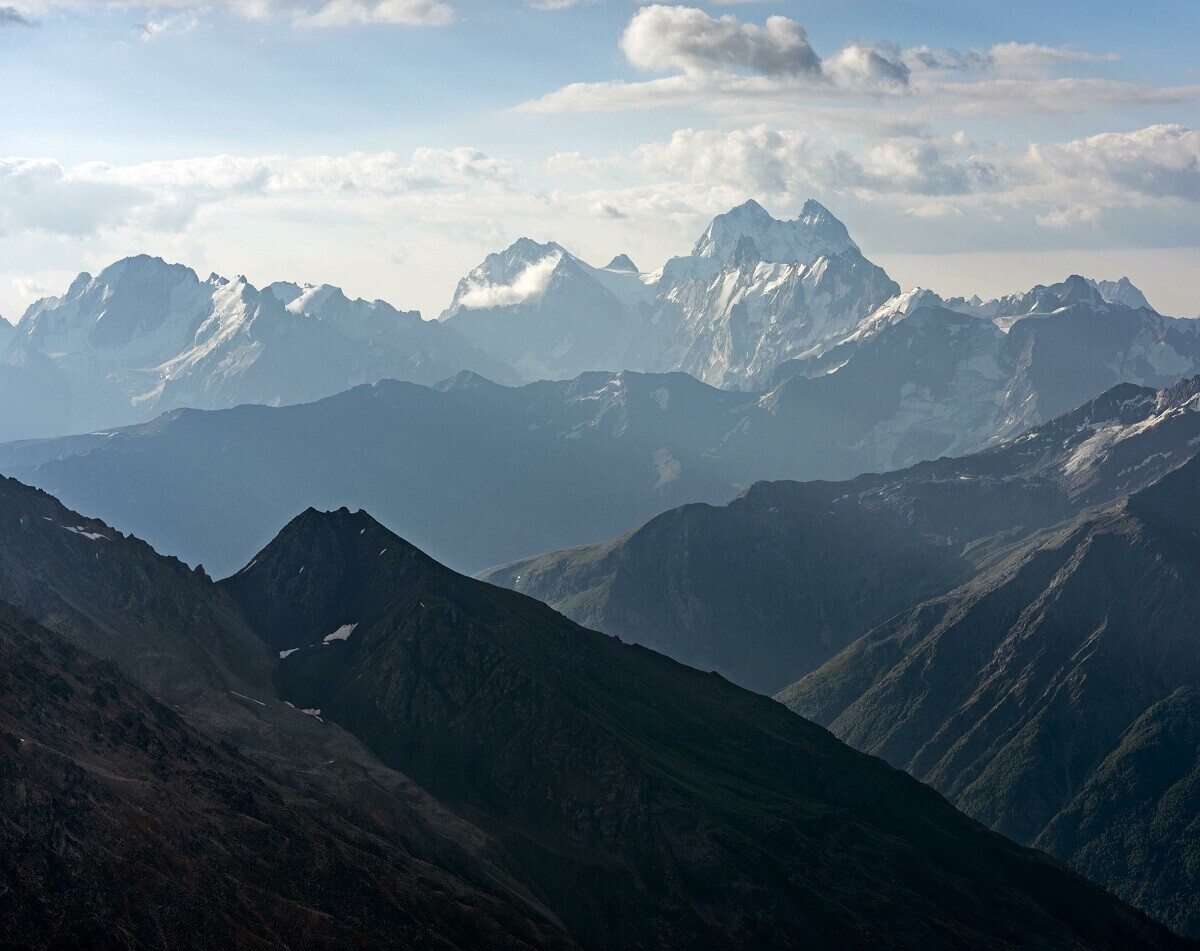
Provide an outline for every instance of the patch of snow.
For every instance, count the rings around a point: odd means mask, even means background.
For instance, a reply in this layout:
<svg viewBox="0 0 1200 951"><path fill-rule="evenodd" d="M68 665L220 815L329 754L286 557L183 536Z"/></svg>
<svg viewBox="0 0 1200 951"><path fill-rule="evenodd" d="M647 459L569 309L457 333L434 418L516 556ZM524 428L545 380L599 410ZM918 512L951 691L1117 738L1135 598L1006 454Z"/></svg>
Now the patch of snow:
<svg viewBox="0 0 1200 951"><path fill-rule="evenodd" d="M266 707L265 703L235 691L230 691L231 695L254 703Z"/></svg>
<svg viewBox="0 0 1200 951"><path fill-rule="evenodd" d="M281 660L296 652L300 648L295 648L291 649L280 651L278 655Z"/></svg>
<svg viewBox="0 0 1200 951"><path fill-rule="evenodd" d="M67 531L74 533L92 541L101 540L109 540L108 536L101 533L88 532L84 526L70 526L64 525L60 527L64 527Z"/></svg>
<svg viewBox="0 0 1200 951"><path fill-rule="evenodd" d="M341 626L335 631L324 638L323 643L330 643L334 641L343 641L348 639L357 626L357 622L350 624L345 624Z"/></svg>

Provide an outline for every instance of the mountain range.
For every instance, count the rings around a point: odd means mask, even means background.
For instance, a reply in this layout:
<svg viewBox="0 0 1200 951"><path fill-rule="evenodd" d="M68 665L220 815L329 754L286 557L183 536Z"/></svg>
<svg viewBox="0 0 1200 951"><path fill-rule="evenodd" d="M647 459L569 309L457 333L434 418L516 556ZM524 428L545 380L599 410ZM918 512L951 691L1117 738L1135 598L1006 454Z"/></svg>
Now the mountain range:
<svg viewBox="0 0 1200 951"><path fill-rule="evenodd" d="M1184 947L1189 945L1048 858L980 828L930 790L762 697L568 621L532 599L453 574L360 512L303 512L241 572L221 585L35 490L5 479L2 534L21 554L0 578L0 761L5 807L0 825L0 939L9 944L170 945L515 947L774 947L814 940L888 947ZM191 625L187 650L163 666L161 642L179 625Z"/></svg>
<svg viewBox="0 0 1200 951"><path fill-rule="evenodd" d="M1050 423L981 453L838 483L762 483L723 508L692 504L608 542L532 558L486 572L483 577L544 599L582 623L645 644L701 669L712 668L781 700L843 738L930 783L972 816L1017 840L1042 847L1187 934L1200 931L1196 839L1198 739L1191 720L1200 673L1194 635L1200 564L1200 377L1158 392L1125 384Z"/></svg>
<svg viewBox="0 0 1200 951"><path fill-rule="evenodd" d="M673 258L656 272L642 273L622 254L603 268L594 268L556 243L520 239L464 276L439 322L379 301L350 300L339 288L278 282L259 291L244 279L200 278L188 268L143 256L118 261L95 276L81 273L62 297L39 300L0 339L0 396L27 409L2 421L0 440L61 436L142 422L168 409L305 403L387 378L432 385L465 370L506 385L599 372L687 373L714 386L753 393L771 403L780 384L794 378L793 410L815 457L825 458L834 477L979 448L989 440L1054 417L1121 381L1159 387L1200 371L1200 343L1195 322L1162 317L1127 279L1099 282L1080 278L985 302L901 288L864 256L840 221L813 200L792 220L777 220L752 200L712 220L689 255Z"/></svg>
<svg viewBox="0 0 1200 951"><path fill-rule="evenodd" d="M280 407L248 406L211 412L175 410L147 423L73 437L0 445L0 468L220 575L235 570L293 512L308 505L365 507L455 569L473 571L543 552L609 538L667 509L689 502L724 503L760 480L840 480L982 449L1086 402L1127 377L1163 387L1176 381L1163 353L1200 352L1200 338L1189 324L1103 301L1092 285L1077 279L1034 292L1007 308L1048 307L1049 312L991 319L928 303L883 315L825 354L781 365L776 383L763 394L717 389L686 374L585 373L574 379L505 387L468 372L432 387L386 381L307 404Z"/></svg>
<svg viewBox="0 0 1200 951"><path fill-rule="evenodd" d="M1013 545L1096 506L1114 503L1147 486L1200 451L1200 377L1160 391L1125 384L1022 436L969 456L938 459L891 473L864 475L846 482L760 482L724 506L694 504L667 511L639 527L606 541L522 559L481 573L481 577L542 599L581 623L642 643L701 669L713 669L752 689L772 694L817 667L869 629L927 597L944 593L977 573Z"/></svg>
<svg viewBox="0 0 1200 951"><path fill-rule="evenodd" d="M1129 280L1068 279L986 301L899 288L818 202L781 221L752 201L715 217L688 253L647 274L622 253L597 268L555 242L521 239L465 275L438 321L324 286L279 282L261 288L139 255L113 264L0 328L0 564L0 946L557 948L926 947L1191 948L1200 936L1200 658L1194 639L1200 578L1200 323L1160 315Z"/></svg>
<svg viewBox="0 0 1200 951"><path fill-rule="evenodd" d="M402 312L381 301L349 300L339 289L327 286L309 287L280 283L259 291L242 277L230 280L214 275L203 281L191 269L144 255L119 261L94 276L81 273L62 297L41 299L30 307L0 351L0 392L8 403L26 409L0 420L0 439L60 435L143 421L165 410L181 407L221 407L247 403L281 404L308 401L387 377L432 383L467 368L506 383L517 380L505 364L471 347L450 327L423 321L416 312Z"/></svg>

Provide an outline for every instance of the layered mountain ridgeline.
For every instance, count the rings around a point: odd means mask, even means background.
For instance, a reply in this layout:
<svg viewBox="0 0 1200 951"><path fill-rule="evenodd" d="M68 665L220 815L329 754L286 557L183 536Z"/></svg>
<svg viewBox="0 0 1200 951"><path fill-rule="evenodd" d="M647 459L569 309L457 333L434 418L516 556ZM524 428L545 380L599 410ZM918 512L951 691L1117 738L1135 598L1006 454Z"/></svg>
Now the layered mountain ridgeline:
<svg viewBox="0 0 1200 951"><path fill-rule="evenodd" d="M1127 279L1098 282L1080 278L991 301L951 299L919 289L906 293L863 255L840 220L811 200L794 220L778 221L752 200L714 219L687 256L673 258L657 272L642 275L624 254L602 269L591 266L559 245L522 239L488 258L462 280L439 323L379 301L349 300L337 287L275 283L260 291L240 277L231 281L145 256L121 260L94 276L81 274L62 297L39 300L0 339L0 394L27 411L0 422L0 440L52 436L129 424L174 407L222 408L242 403L289 404L321 398L360 384L391 378L431 384L466 369L503 384L574 377L586 371L686 372L716 386L767 393L793 377L815 381L767 398L836 469L887 469L950 452L965 452L1058 414L1122 380L1158 387L1200 370L1200 341L1194 323L1159 316Z"/></svg>
<svg viewBox="0 0 1200 951"><path fill-rule="evenodd" d="M397 844L356 825L330 802L318 803L265 772L226 743L218 743L126 680L111 664L77 650L8 605L0 606L0 945L16 948L71 947L269 948L334 947L522 948L575 946L561 929L413 855Z"/></svg>
<svg viewBox="0 0 1200 951"><path fill-rule="evenodd" d="M92 436L9 447L2 468L179 556L224 575L237 569L288 520L309 504L371 506L436 555L470 571L531 552L606 537L674 505L693 500L725 501L737 493L762 451L734 452L747 439L765 442L747 422L747 413L769 424L769 416L744 395L713 389L685 375L590 374L575 380L507 389L466 374L436 389L391 382L360 388L313 404L284 408L246 407L217 412L178 411L142 426Z"/></svg>
<svg viewBox="0 0 1200 951"><path fill-rule="evenodd" d="M141 540L118 532L102 522L76 514L49 495L9 478L0 479L0 599L15 605L87 651L114 662L146 690L178 702L191 702L207 691L239 690L256 694L270 684L273 656L244 622L236 606L215 589L208 577L173 558L163 557Z"/></svg>
<svg viewBox="0 0 1200 951"><path fill-rule="evenodd" d="M937 787L969 814L1017 840L1044 847L1184 933L1200 934L1200 847L1197 843L1199 737L1194 720L1200 665L1195 626L1200 608L1200 460L1193 459L1115 506L1088 514L1031 543L961 587L903 614L867 634L825 665L779 695L790 707L825 724L855 747L879 755Z"/></svg>
<svg viewBox="0 0 1200 951"><path fill-rule="evenodd" d="M902 425L887 399L851 418L842 370L819 378L790 377L764 396L714 389L684 374L591 373L578 378L507 389L467 373L434 388L391 382L356 389L313 404L279 408L247 407L215 412L172 412L144 425L61 439L0 446L0 471L49 490L80 510L90 511L168 551L223 574L233 571L296 511L309 504L369 506L438 558L469 572L536 553L608 538L674 506L690 502L725 503L756 481L766 479L845 479L872 468L877 457L899 455L906 463L937 454L946 441L914 421L904 440L890 442L879 434ZM954 402L926 406L934 429L942 426ZM956 447L975 450L995 436L986 426ZM917 326L926 308L895 326ZM939 310L973 326L977 318Z"/></svg>
<svg viewBox="0 0 1200 951"><path fill-rule="evenodd" d="M1090 507L1114 502L1185 462L1200 449L1200 378L1160 392L1125 384L1024 436L970 456L924 463L896 473L863 476L848 482L759 483L725 507L694 505L667 512L637 529L609 541L522 560L486 571L480 577L541 599L582 624L649 646L694 667L714 670L749 688L773 693L822 664L857 637L896 614L962 584L1019 542Z"/></svg>
<svg viewBox="0 0 1200 951"><path fill-rule="evenodd" d="M774 702L645 650L576 626L535 600L451 573L362 513L308 510L224 586L283 657L277 677L283 696L360 736L378 755L503 841L506 857L573 934L590 947L778 947L814 945L892 947L1098 947L1171 946L1176 940L1037 852L1026 851L966 820L932 792L873 758L861 756Z"/></svg>
<svg viewBox="0 0 1200 951"><path fill-rule="evenodd" d="M402 312L381 301L349 300L338 288L277 284L260 291L240 277L232 281L213 275L202 281L191 269L143 255L119 261L94 276L81 274L62 297L42 299L30 307L0 352L0 391L24 410L0 420L0 439L53 436L146 420L174 407L223 407L246 403L294 403L331 395L358 384L393 377L431 384L467 368L506 383L517 380L505 364L468 345L451 327L423 321L416 312Z"/></svg>

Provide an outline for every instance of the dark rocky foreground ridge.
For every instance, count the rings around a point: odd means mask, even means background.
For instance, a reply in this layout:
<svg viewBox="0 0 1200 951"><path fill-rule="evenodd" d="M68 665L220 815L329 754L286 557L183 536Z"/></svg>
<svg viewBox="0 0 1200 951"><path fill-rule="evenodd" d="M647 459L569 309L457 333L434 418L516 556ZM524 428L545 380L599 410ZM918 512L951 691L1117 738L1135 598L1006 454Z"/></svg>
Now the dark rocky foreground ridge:
<svg viewBox="0 0 1200 951"><path fill-rule="evenodd" d="M511 906L354 824L327 803L316 803L262 770L226 742L216 742L124 678L113 665L77 650L23 614L3 604L0 620L0 946L16 948L415 947L442 949L572 947L569 938L546 921L531 922Z"/></svg>
<svg viewBox="0 0 1200 951"><path fill-rule="evenodd" d="M583 942L597 947L981 946L1111 946L1173 940L1144 931L1099 890L1044 858L965 821L938 796L877 760L854 755L824 731L766 699L637 647L579 627L534 600L451 573L362 513L306 511L242 571L222 584L271 644L286 654L277 676L281 695L348 729L381 757L502 842L513 868Z"/></svg>
<svg viewBox="0 0 1200 951"><path fill-rule="evenodd" d="M643 650L577 627L537 602L451 573L361 514L309 512L294 521L248 570L221 586L102 524L71 513L45 494L6 479L3 488L3 548L19 550L26 574L0 573L0 593L72 638L74 648L16 609L0 608L0 770L4 774L0 942L25 946L320 947L324 946L487 947L786 947L825 942L882 947L1179 947L1190 946L1043 855L1020 848L961 816L935 793L767 700ZM193 625L171 665L145 662L172 647L168 632L190 619ZM79 647L101 650L163 698L157 700ZM271 644L249 635L240 602ZM282 596L296 611L268 610ZM296 708L321 703L320 718Z"/></svg>

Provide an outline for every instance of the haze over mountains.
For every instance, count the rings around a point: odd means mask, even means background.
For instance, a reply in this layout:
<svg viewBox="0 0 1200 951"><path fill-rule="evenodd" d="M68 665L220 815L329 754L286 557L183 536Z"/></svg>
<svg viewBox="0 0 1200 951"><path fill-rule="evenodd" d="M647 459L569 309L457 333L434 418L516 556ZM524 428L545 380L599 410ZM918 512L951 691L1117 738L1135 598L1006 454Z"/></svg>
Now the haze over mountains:
<svg viewBox="0 0 1200 951"><path fill-rule="evenodd" d="M400 312L383 302L350 301L336 288L277 284L260 291L241 278L230 280L214 275L201 281L191 269L144 255L116 262L95 276L81 274L62 297L42 300L29 307L0 356L0 388L7 403L22 405L26 412L6 414L0 426L0 438L10 439L78 432L148 419L164 410L182 406L217 407L248 403L285 404L326 397L356 384L392 377L431 383L464 369L477 370L503 382L516 379L503 363L471 348L452 329L422 321L416 312Z"/></svg>
<svg viewBox="0 0 1200 951"><path fill-rule="evenodd" d="M0 944L669 948L803 947L1194 947L1141 914L1200 939L1200 657L1194 631L1200 603L1200 324L1159 315L1132 283L1077 277L987 301L900 290L823 205L808 201L794 220L776 220L753 201L716 217L688 253L647 274L623 254L596 268L558 244L522 238L466 275L437 322L328 287L279 282L261 289L143 256L115 263L0 329L0 393L12 408L1 427L0 573L0 853Z"/></svg>
<svg viewBox="0 0 1200 951"><path fill-rule="evenodd" d="M642 643L701 669L713 669L750 688L771 694L819 666L858 636L902 610L967 580L1009 547L1093 507L1113 503L1149 485L1200 452L1200 377L1160 391L1125 384L1018 438L969 456L929 461L904 470L839 482L758 482L725 506L698 504L667 511L638 528L607 541L523 559L485 572L481 577L540 598L584 624Z"/></svg>
<svg viewBox="0 0 1200 951"><path fill-rule="evenodd" d="M552 549L601 540L684 502L724 503L761 479L839 479L975 451L1066 412L1123 381L1161 388L1200 368L1198 325L1155 314L1128 281L1102 284L1079 278L989 302L940 299L929 291L912 291L865 310L896 290L866 262L837 219L812 202L795 221L776 221L751 202L715 219L690 257L673 259L652 282L619 259L606 269L592 269L558 246L521 241L465 278L443 322L431 324L381 305L349 301L335 289L277 285L253 294L247 284L200 283L186 270L143 259L98 281L77 282L76 298L31 313L7 351L32 365L53 366L53 394L70 394L65 366L84 366L101 393L88 412L120 418L174 401L202 407L231 402L293 402L300 393L335 389L338 376L360 379L428 339L430 360L408 364L412 377L436 371L463 353L478 365L497 359L550 372L618 359L623 344L692 341L685 351L710 355L739 340L755 353L753 374L718 375L722 383L764 380L761 392L715 388L682 373L586 372L570 380L506 387L470 372L427 387L388 382L278 409L243 407L207 414L178 410L132 428L108 426L89 435L1 447L0 467L218 574L233 570L268 539L277 524L308 504L366 506L453 568L471 571ZM63 314L87 314L88 340L123 326L136 342L159 310L121 309L138 296L125 271L173 275L204 300L255 299L262 311L191 355L148 373L98 370L93 342L51 358L32 346ZM842 290L832 296L805 293L827 279ZM157 388L127 406L130 390L149 381ZM660 360L701 370L682 350ZM545 287L525 279L545 263ZM298 362L320 372L287 373Z"/></svg>
<svg viewBox="0 0 1200 951"><path fill-rule="evenodd" d="M825 207L809 200L797 218L781 222L752 200L714 219L688 255L672 259L656 272L641 274L624 254L602 269L591 266L557 244L520 239L464 277L439 322L379 302L351 301L338 288L277 282L260 291L243 278L199 277L188 268L141 255L77 278L62 297L38 300L0 342L0 396L29 410L4 419L0 439L58 436L145 421L163 410L306 402L389 377L431 385L466 369L502 384L573 378L586 371L686 372L714 386L768 393L784 378L836 376L857 392L849 410L869 417L822 418L846 448L873 439L862 468L888 468L941 452L968 452L993 435L1052 417L1120 381L1160 386L1200 369L1200 342L1193 322L1160 317L1128 281L1072 281L989 302L942 299L927 290L901 294L899 286L864 256L844 227ZM842 406L846 397L819 389L809 402ZM865 372L880 378L870 389L856 378ZM1051 327L1026 318L1052 315ZM899 446L895 430L914 431ZM1084 355L1079 367L1065 365L1076 354Z"/></svg>
<svg viewBox="0 0 1200 951"><path fill-rule="evenodd" d="M977 454L841 483L761 483L724 508L694 505L671 511L610 542L549 554L488 571L482 577L542 598L587 625L646 644L700 669L713 668L763 693L784 688L777 697L862 750L881 756L941 790L970 815L1019 841L1043 847L1186 934L1200 931L1196 856L1197 774L1200 752L1193 719L1200 666L1195 630L1200 573L1200 458L1200 377L1158 392L1126 384L1014 440Z"/></svg>

